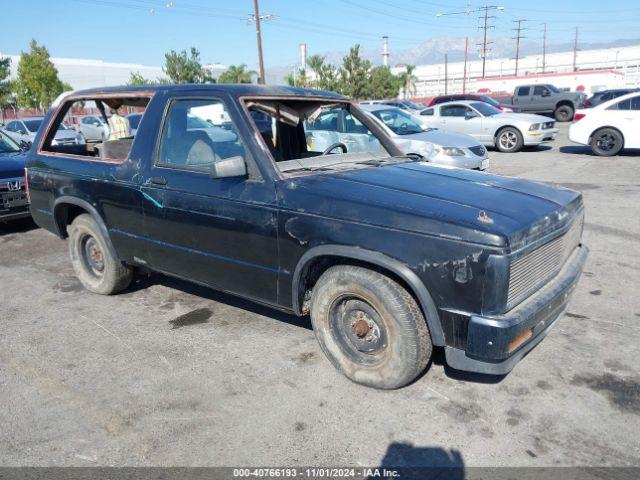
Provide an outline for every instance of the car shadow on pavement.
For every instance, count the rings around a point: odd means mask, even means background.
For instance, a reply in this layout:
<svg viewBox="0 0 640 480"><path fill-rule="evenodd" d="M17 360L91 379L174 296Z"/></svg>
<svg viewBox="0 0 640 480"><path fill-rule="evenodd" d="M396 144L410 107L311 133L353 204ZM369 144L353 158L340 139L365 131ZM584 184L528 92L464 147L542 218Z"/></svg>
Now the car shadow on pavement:
<svg viewBox="0 0 640 480"><path fill-rule="evenodd" d="M586 155L591 157L595 157L605 159L609 157L599 157L593 153L589 146L575 145L570 145L568 146L562 146L558 149L561 153L581 155ZM613 157L634 157L640 155L640 149L624 149Z"/></svg>
<svg viewBox="0 0 640 480"><path fill-rule="evenodd" d="M0 236L12 234L17 233L22 233L39 228L33 221L31 218L22 218L24 219L13 220L9 222L5 223L0 223Z"/></svg>
<svg viewBox="0 0 640 480"><path fill-rule="evenodd" d="M549 145L536 145L534 146L523 146L522 151L533 152L539 151L537 152L539 152L551 150L553 149L553 147Z"/></svg>
<svg viewBox="0 0 640 480"><path fill-rule="evenodd" d="M398 478L405 480L422 480L432 478L440 478L450 480L463 480L465 476L464 462L461 453L457 450L448 450L437 447L416 447L408 443L402 443L394 442L389 445L380 465L371 472L367 472L367 479L390 477L389 472L396 472Z"/></svg>
<svg viewBox="0 0 640 480"><path fill-rule="evenodd" d="M183 280L157 273L152 273L148 275L136 275L133 281L124 294L134 293L138 291L146 289L154 285L161 285L185 293L220 303L244 310L285 323L312 330L311 320L308 316L300 317L265 306L250 301L242 298Z"/></svg>

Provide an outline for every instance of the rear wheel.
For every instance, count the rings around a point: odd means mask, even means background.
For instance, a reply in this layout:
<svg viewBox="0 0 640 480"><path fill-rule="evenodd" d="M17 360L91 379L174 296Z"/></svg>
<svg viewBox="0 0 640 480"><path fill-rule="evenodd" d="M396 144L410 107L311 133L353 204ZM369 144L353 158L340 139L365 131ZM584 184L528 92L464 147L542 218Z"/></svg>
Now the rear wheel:
<svg viewBox="0 0 640 480"><path fill-rule="evenodd" d="M432 352L432 343L424 317L414 298L399 284L385 275L365 268L353 266L335 266L328 269L320 278L314 287L311 302L311 318L315 334L324 353L336 368L354 382L381 389L392 389L401 387L411 382L426 368Z"/></svg>
<svg viewBox="0 0 640 480"><path fill-rule="evenodd" d="M88 214L81 214L75 218L68 228L68 245L72 265L78 278L85 288L92 292L105 295L116 293L124 289L130 284L132 277L132 268L124 264L112 256L107 245L107 241L104 237L96 221Z"/></svg>
<svg viewBox="0 0 640 480"><path fill-rule="evenodd" d="M560 122L567 122L572 120L574 115L574 108L568 105L561 105L555 110L554 115L556 120Z"/></svg>
<svg viewBox="0 0 640 480"><path fill-rule="evenodd" d="M596 155L603 156L612 156L617 154L623 148L623 138L620 132L611 128L604 128L599 130L598 130L592 135L590 143L591 149Z"/></svg>
<svg viewBox="0 0 640 480"><path fill-rule="evenodd" d="M498 150L505 153L513 153L522 149L523 145L523 137L519 130L514 127L505 127L497 133L495 145Z"/></svg>

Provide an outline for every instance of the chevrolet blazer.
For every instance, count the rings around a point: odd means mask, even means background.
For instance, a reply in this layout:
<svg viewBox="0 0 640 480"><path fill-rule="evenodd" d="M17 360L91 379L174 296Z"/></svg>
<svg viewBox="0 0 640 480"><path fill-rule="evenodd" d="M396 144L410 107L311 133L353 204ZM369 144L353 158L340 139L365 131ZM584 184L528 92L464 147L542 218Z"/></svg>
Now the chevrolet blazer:
<svg viewBox="0 0 640 480"><path fill-rule="evenodd" d="M443 347L448 365L456 369L506 375L523 356L542 340L563 312L582 270L587 250L581 243L584 208L580 193L526 180L427 164L419 155L404 156L378 124L345 97L322 91L284 87L216 84L107 88L73 92L57 101L45 118L27 158L27 180L32 216L40 226L67 240L71 262L81 283L97 294L114 294L127 288L136 269L153 270L192 281L301 316L309 315L319 344L331 363L352 381L378 388L397 388L414 381L427 367L434 347ZM109 114L143 113L136 132L93 144L57 144L51 140L75 104L92 107L104 118ZM341 140L325 147L321 137L336 126L336 117L360 131L358 149Z"/></svg>

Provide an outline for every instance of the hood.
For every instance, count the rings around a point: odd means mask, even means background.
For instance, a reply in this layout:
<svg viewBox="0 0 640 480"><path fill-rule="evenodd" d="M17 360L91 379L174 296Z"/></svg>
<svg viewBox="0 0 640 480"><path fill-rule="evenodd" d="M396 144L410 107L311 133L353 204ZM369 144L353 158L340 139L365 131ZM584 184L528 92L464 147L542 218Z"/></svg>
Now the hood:
<svg viewBox="0 0 640 480"><path fill-rule="evenodd" d="M440 146L455 147L466 147L466 148L481 145L478 141L469 135L436 129L431 130L415 134L403 135L398 136L397 138L418 141L426 141Z"/></svg>
<svg viewBox="0 0 640 480"><path fill-rule="evenodd" d="M573 213L582 207L582 196L578 192L537 182L423 163L404 163L380 167L364 168L345 172L325 173L297 177L283 181L282 194L283 206L297 211L425 234L515 250L565 225L574 218Z"/></svg>
<svg viewBox="0 0 640 480"><path fill-rule="evenodd" d="M503 119L509 119L515 121L521 121L533 123L543 123L552 121L555 122L553 118L545 116L534 114L530 114L510 112L505 112L496 115L496 117Z"/></svg>
<svg viewBox="0 0 640 480"><path fill-rule="evenodd" d="M0 181L10 178L23 177L24 173L26 154L20 152L18 153L0 153Z"/></svg>

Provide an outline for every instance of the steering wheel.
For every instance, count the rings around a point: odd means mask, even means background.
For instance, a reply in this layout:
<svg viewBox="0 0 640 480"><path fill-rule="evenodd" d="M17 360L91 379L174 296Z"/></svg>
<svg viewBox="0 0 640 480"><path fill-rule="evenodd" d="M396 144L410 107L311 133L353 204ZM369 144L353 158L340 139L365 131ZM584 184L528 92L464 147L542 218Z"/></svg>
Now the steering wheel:
<svg viewBox="0 0 640 480"><path fill-rule="evenodd" d="M337 142L332 144L328 147L322 152L322 155L326 155L336 148L340 147L342 150L342 154L347 153L347 147L344 143L340 142Z"/></svg>

